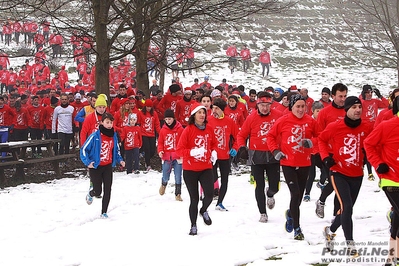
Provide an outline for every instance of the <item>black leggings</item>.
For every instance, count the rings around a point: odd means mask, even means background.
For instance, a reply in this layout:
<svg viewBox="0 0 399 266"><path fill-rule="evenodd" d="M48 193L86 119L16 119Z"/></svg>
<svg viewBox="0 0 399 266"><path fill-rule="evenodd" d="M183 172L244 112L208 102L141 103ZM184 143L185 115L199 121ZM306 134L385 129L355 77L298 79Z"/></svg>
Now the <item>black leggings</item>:
<svg viewBox="0 0 399 266"><path fill-rule="evenodd" d="M312 154L311 157L311 165L309 170L309 174L306 185L305 194L306 195L310 195L310 191L311 191L316 174L316 167L317 167L322 170L322 166L323 164L321 160L320 155L319 153L315 154ZM320 175L320 179L321 181L322 172Z"/></svg>
<svg viewBox="0 0 399 266"><path fill-rule="evenodd" d="M265 185L265 170L267 175L268 179L269 188L267 194L268 197L271 197L279 191L280 171L280 163L275 163L273 164L260 164L252 165L251 168L252 175L253 175L256 182L255 195L258 207L259 212L262 214L266 213L266 206Z"/></svg>
<svg viewBox="0 0 399 266"><path fill-rule="evenodd" d="M309 172L309 167L298 167L282 166L282 168L286 182L290 191L291 198L290 201L290 209L289 213L293 220L294 229L300 227L299 219L300 221L300 210L299 208L301 204Z"/></svg>
<svg viewBox="0 0 399 266"><path fill-rule="evenodd" d="M329 172L328 179L327 177L328 182L326 186L323 189L319 198L320 201L324 203L326 203L325 202L327 198L334 190L331 180L330 174ZM336 195L335 195L334 199L334 203L333 216L336 216L340 208L340 204L338 199Z"/></svg>
<svg viewBox="0 0 399 266"><path fill-rule="evenodd" d="M89 168L90 181L91 181L93 185L93 189L89 192L90 196L95 196L97 197L101 195L102 191L102 186L104 183L104 191L102 199L102 207L101 214L106 213L107 213L108 206L110 201L111 194L111 190L113 179L112 164L102 166L98 166L97 169L91 168Z"/></svg>
<svg viewBox="0 0 399 266"><path fill-rule="evenodd" d="M151 158L155 155L156 147L156 138L154 137L142 136L142 147L144 152L145 162L147 167L151 165L150 162Z"/></svg>
<svg viewBox="0 0 399 266"><path fill-rule="evenodd" d="M385 193L390 203L393 208L393 216L391 222L391 237L392 239L396 239L399 235L399 208L399 187L394 189L395 190L391 191L386 187L384 187L383 190Z"/></svg>
<svg viewBox="0 0 399 266"><path fill-rule="evenodd" d="M207 170L199 171L183 170L183 178L187 188L190 198L189 214L191 223L191 226L197 225L196 224L198 214L199 192L199 188L198 181L203 189L204 197L202 201L202 206L200 210L200 213L206 212L213 199L213 178L212 169L205 169Z"/></svg>
<svg viewBox="0 0 399 266"><path fill-rule="evenodd" d="M218 159L214 166L213 167L213 172L214 182L218 181L217 168L221 169L220 170L221 178L221 185L219 191L217 204L222 203L227 191L228 185L228 180L230 168L230 161L229 159L223 160Z"/></svg>
<svg viewBox="0 0 399 266"><path fill-rule="evenodd" d="M339 173L333 172L330 178L336 194L340 204L340 209L330 228L332 232L336 232L336 231L341 225L344 232L345 237L346 241L353 240L353 223L352 219L353 207L355 203L359 193L362 182L363 176L357 177L349 177Z"/></svg>

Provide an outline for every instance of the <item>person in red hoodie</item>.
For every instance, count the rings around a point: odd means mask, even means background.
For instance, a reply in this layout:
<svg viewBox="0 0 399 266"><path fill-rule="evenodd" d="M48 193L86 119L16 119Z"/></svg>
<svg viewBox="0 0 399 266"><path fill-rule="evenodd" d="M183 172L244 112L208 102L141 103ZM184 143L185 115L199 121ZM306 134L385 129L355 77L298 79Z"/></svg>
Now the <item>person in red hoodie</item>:
<svg viewBox="0 0 399 266"><path fill-rule="evenodd" d="M11 142L12 141L21 141L28 140L28 129L30 117L30 115L26 108L22 107L20 101L16 101L15 104L16 119L15 119L13 131L10 137Z"/></svg>
<svg viewBox="0 0 399 266"><path fill-rule="evenodd" d="M175 120L175 116L173 111L171 109L167 109L164 114L164 118L165 122L160 131L158 139L158 146L157 150L160 157L162 161L162 178L161 185L159 191L159 195L164 195L167 185L169 181L171 172L173 167L175 179L175 199L178 201L182 201L181 195L182 173L182 158L176 155L176 148L181 135L183 131L183 128L179 122Z"/></svg>
<svg viewBox="0 0 399 266"><path fill-rule="evenodd" d="M122 129L120 136L124 144L126 169L128 175L134 171L135 175L140 173L139 168L139 150L142 145L142 141L141 128L137 124L138 118L136 113L130 113L128 117L128 123Z"/></svg>
<svg viewBox="0 0 399 266"><path fill-rule="evenodd" d="M196 102L192 97L192 91L189 87L184 90L184 94L182 99L177 102L175 111L176 119L185 128L188 124L188 120L190 116L190 108L193 103Z"/></svg>
<svg viewBox="0 0 399 266"><path fill-rule="evenodd" d="M380 91L376 88L373 89L369 84L363 86L361 95L362 105L363 106L362 119L369 121L374 124L379 113L379 109L386 108L390 105L387 99L381 95ZM372 170L371 164L368 161L366 156L365 160L368 173L368 180L373 181L375 180ZM379 98L373 98L373 94L374 93Z"/></svg>
<svg viewBox="0 0 399 266"><path fill-rule="evenodd" d="M169 86L169 90L170 94L168 93L165 94L157 106L157 108L160 112L164 114L167 109L170 109L175 112L177 102L182 99L180 86L176 84L173 84Z"/></svg>
<svg viewBox="0 0 399 266"><path fill-rule="evenodd" d="M234 95L230 95L228 98L228 105L225 110L225 115L231 118L236 124L239 128L241 128L244 122L244 114L242 111L242 109L238 108L238 98Z"/></svg>
<svg viewBox="0 0 399 266"><path fill-rule="evenodd" d="M271 66L271 62L270 53L268 52L266 46L263 51L260 53L259 58L259 62L261 63L262 69L262 76L263 78L268 77L270 68ZM266 73L266 77L265 74L265 70L267 70Z"/></svg>
<svg viewBox="0 0 399 266"><path fill-rule="evenodd" d="M147 172L152 169L151 166L151 158L155 155L156 149L156 133L160 133L160 122L157 114L154 109L152 100L148 99L145 102L144 107L139 114L139 119L141 127L143 143L142 148L144 152L145 163L145 167Z"/></svg>
<svg viewBox="0 0 399 266"><path fill-rule="evenodd" d="M237 155L238 147L237 140L238 128L235 122L230 118L223 114L227 104L222 98L214 98L212 106L212 116L209 117L208 124L213 128L215 137L217 142L217 146L216 151L218 155L218 158L216 162L213 166L213 172L214 182L218 182L218 172L217 170L219 167L221 180L221 185L218 194L218 198L215 210L227 211L223 204L224 199L227 191L228 183L228 179L230 171L230 156L234 157Z"/></svg>
<svg viewBox="0 0 399 266"><path fill-rule="evenodd" d="M268 219L266 208L266 204L269 209L274 208L275 202L274 195L279 191L280 169L279 161L274 158L266 142L266 136L273 125L282 115L279 111L271 109L272 99L272 95L267 92L259 92L257 102L257 110L252 113L245 121L237 136L237 145L238 143L240 153L244 150L248 150L248 161L251 166L251 173L256 181L255 196L260 216L259 222L266 223ZM267 203L266 203L265 186L265 171L268 178ZM249 143L247 147L247 140L249 140Z"/></svg>
<svg viewBox="0 0 399 266"><path fill-rule="evenodd" d="M396 222L398 218L399 210L399 165L397 161L399 148L399 137L398 133L399 123L399 96L396 96L392 102L392 106L391 113L394 117L377 125L374 129L364 141L364 147L370 162L376 171L380 180L380 186L386 195L387 198L393 208L393 215L391 222L391 226L390 235L388 260L386 262L392 262L396 256L398 249L398 227Z"/></svg>
<svg viewBox="0 0 399 266"><path fill-rule="evenodd" d="M43 106L39 104L39 97L37 96L33 96L32 98L32 102L30 106L28 106L28 112L30 113L30 117L31 119L29 123L30 129L30 136L32 140L41 140L43 136L44 123L43 118L43 114L44 108ZM33 147L32 149L32 153L33 157L37 157L38 158L42 157L42 153L41 146L37 147Z"/></svg>
<svg viewBox="0 0 399 266"><path fill-rule="evenodd" d="M244 73L248 73L246 72L248 71L251 59L251 54L249 48L244 43L242 50L240 52L241 59L243 63L243 69Z"/></svg>
<svg viewBox="0 0 399 266"><path fill-rule="evenodd" d="M216 150L217 144L212 127L207 124L207 113L206 108L198 103L194 103L191 107L188 125L184 130L177 145L176 153L178 157L183 157L183 178L190 196L189 216L191 223L191 227L189 235L197 235L197 224L199 197L199 182L204 191L204 197L202 201L202 206L199 211L206 225L211 225L212 221L208 213L207 209L213 201L213 179L212 168L218 158Z"/></svg>
<svg viewBox="0 0 399 266"><path fill-rule="evenodd" d="M348 91L348 87L341 83L337 83L333 85L331 93L333 100L331 104L321 110L317 118L318 129L319 133L323 131L327 126L329 124L341 120L343 120L346 115L344 108L345 99L346 99ZM327 173L321 177L319 182L317 185L321 190L321 194L319 198L316 202L316 215L320 218L324 218L324 212L325 202L327 198L334 190L331 182L323 183L327 180L329 181L330 176L328 173L329 171L323 163L323 168L322 173ZM339 210L339 203L337 197L335 197L334 202L334 206L333 215L335 216L337 211Z"/></svg>
<svg viewBox="0 0 399 266"><path fill-rule="evenodd" d="M340 210L331 225L324 228L324 235L326 239L326 250L333 250L333 244L332 240L334 239L336 230L342 225L343 230L348 250L347 254L353 257L357 257L358 255L353 238L353 223L352 218L353 208L360 190L363 178L364 151L363 151L364 141L371 131L373 125L368 121L363 121L361 118L363 109L361 100L357 97L351 96L346 98L344 105L344 109L346 114L343 120L337 121L329 124L324 131L320 133L318 140L320 155L324 163L330 170L330 179L340 204ZM332 149L332 156L329 155Z"/></svg>
<svg viewBox="0 0 399 266"><path fill-rule="evenodd" d="M226 55L230 58L228 58L229 68L232 75L234 72L234 68L238 67L237 66L237 59L238 55L239 55L235 44L233 44L229 46L226 51Z"/></svg>
<svg viewBox="0 0 399 266"><path fill-rule="evenodd" d="M267 134L267 144L269 148L273 153L274 158L280 161L285 179L291 194L290 205L285 214L286 218L285 230L290 233L294 230L294 240L305 240L300 225L300 208L308 176L311 163L311 155L313 143L317 141L317 125L315 120L310 116L306 114L306 100L301 94L295 94L290 97L289 110L291 111L276 121Z"/></svg>

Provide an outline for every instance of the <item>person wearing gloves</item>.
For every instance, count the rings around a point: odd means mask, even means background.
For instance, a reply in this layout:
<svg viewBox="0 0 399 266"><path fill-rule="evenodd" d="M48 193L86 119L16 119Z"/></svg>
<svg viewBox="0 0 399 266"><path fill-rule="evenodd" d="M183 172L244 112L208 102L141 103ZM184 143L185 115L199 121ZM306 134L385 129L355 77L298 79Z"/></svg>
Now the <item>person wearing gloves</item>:
<svg viewBox="0 0 399 266"><path fill-rule="evenodd" d="M300 208L311 164L311 156L313 144L317 139L317 123L312 117L306 114L306 100L301 94L295 94L290 97L289 108L290 112L282 117L274 123L267 136L267 144L269 148L273 153L275 159L280 161L285 179L289 189L291 197L289 209L285 213L286 219L285 230L290 233L294 230L294 240L305 240L300 225Z"/></svg>
<svg viewBox="0 0 399 266"><path fill-rule="evenodd" d="M353 208L360 190L363 178L363 170L364 158L363 145L364 139L368 136L372 129L372 124L361 119L363 109L361 100L358 97L350 96L345 99L344 108L346 114L343 120L338 121L328 124L324 131L319 134L318 141L319 151L323 162L330 170L330 180L340 204L340 209L337 214L331 225L325 227L323 232L326 240L326 250L333 250L333 240L335 236L335 232L341 225L345 236L348 255L354 257L358 256L353 239L353 223L352 218Z"/></svg>
<svg viewBox="0 0 399 266"><path fill-rule="evenodd" d="M224 110L227 104L226 101L221 98L214 98L212 106L212 116L209 117L209 125L213 128L215 137L217 142L217 149L218 159L213 167L213 172L214 182L218 182L218 177L217 170L219 167L221 178L221 185L219 191L217 203L215 210L227 211L223 204L222 204L227 191L230 168L230 156L235 157L238 149L237 140L238 128L235 122L230 118L224 115Z"/></svg>
<svg viewBox="0 0 399 266"><path fill-rule="evenodd" d="M367 84L363 86L361 95L361 99L363 108L362 117L361 117L363 121L369 121L374 125L378 115L380 109L389 107L389 102L386 98L382 96L379 90ZM366 164L368 173L368 179L371 181L375 180L374 176L373 176L371 164L367 161L367 154L365 160ZM373 98L373 92L377 97L379 98Z"/></svg>
<svg viewBox="0 0 399 266"><path fill-rule="evenodd" d="M181 135L183 131L183 127L175 118L174 113L171 109L167 109L164 114L164 123L160 131L158 139L158 154L162 161L162 183L159 192L160 195L164 195L170 176L173 167L175 179L175 199L178 201L182 201L181 195L182 167L182 158L176 155L176 148Z"/></svg>
<svg viewBox="0 0 399 266"><path fill-rule="evenodd" d="M104 113L101 118L101 122L98 130L91 134L84 143L80 151L80 156L81 160L89 169L90 181L92 182L92 186L86 196L86 201L88 205L91 205L93 201L93 197L99 197L104 189L102 200L101 218L108 218L107 211L111 196L111 192L113 177L113 168L118 162L122 167L126 166L120 154L117 135L113 127L114 117L109 113Z"/></svg>
<svg viewBox="0 0 399 266"><path fill-rule="evenodd" d="M212 221L207 210L213 199L213 185L214 181L212 171L212 166L216 163L218 156L216 151L217 147L217 143L214 134L213 128L207 124L207 119L206 108L198 103L194 103L191 107L190 112L190 117L187 126L182 133L176 151L176 155L183 158L183 178L189 193L190 199L189 213L191 224L190 235L197 235L197 225L196 223L198 214L199 192L199 187L198 183L200 183L204 192L204 197L202 201L202 206L199 211L206 225L211 225Z"/></svg>
<svg viewBox="0 0 399 266"><path fill-rule="evenodd" d="M390 251L385 265L395 265L393 261L397 255L399 247L399 243L398 239L399 235L398 225L399 213L399 165L397 161L399 148L399 136L398 132L399 124L399 95L392 101L392 111L394 117L377 125L374 129L364 141L364 147L370 162L376 171L380 180L380 186L385 193L388 200L393 208L393 215L391 223L391 227L389 249Z"/></svg>
<svg viewBox="0 0 399 266"><path fill-rule="evenodd" d="M245 121L237 136L237 144L239 148L240 158L242 153L248 149L248 160L251 166L251 172L256 182L255 192L255 196L260 216L259 222L266 223L268 220L266 209L266 204L269 209L273 209L275 205L274 195L279 191L280 171L280 166L279 161L274 158L267 144L266 137L270 129L279 118L281 117L282 113L274 109L271 109L272 99L272 95L267 92L259 92L257 102L257 111L252 113ZM265 186L265 171L268 178L267 202L266 203ZM247 149L247 139L249 139L249 145Z"/></svg>

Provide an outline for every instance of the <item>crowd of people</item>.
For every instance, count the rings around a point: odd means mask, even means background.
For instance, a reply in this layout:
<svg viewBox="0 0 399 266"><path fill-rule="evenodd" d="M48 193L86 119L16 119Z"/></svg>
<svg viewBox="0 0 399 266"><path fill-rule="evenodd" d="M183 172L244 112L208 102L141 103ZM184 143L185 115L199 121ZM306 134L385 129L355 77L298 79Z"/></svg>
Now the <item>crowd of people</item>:
<svg viewBox="0 0 399 266"><path fill-rule="evenodd" d="M398 121L399 89L395 89L386 100L377 88L365 84L359 96L348 96L348 87L341 83L320 89L320 99L312 99L308 94L308 89L292 85L286 90L270 87L260 90L246 90L244 85L229 85L225 79L212 85L208 75L200 81L197 77L191 86L183 87L178 75L184 62L194 66L194 53L189 43L179 58L172 59L173 81L164 93L153 79L149 98L135 86L136 71L128 59L121 59L118 65L110 69L111 98L95 93L95 70L87 65L90 60L88 52L93 46L82 48L84 44L94 45L90 40L76 39L71 40L75 54L78 76L77 84L71 85L65 66L52 76L46 62L46 54L42 48L52 41L50 34L43 34L47 23L41 23L42 33L35 25L32 36L25 30L27 42L34 42L39 33L44 35L43 46L39 45L31 66L29 60L17 68L11 65L7 54L1 51L0 58L0 136L1 142L34 139L61 139L60 145L53 147L56 154L70 153L70 148L80 147L80 157L89 170L91 185L86 200L88 204L103 194L101 216L106 218L111 195L113 169L118 162L130 175L151 171L151 158L157 154L162 159L162 177L158 194L165 195L173 168L175 180L175 200L182 201L182 181L186 185L190 199L189 215L191 224L189 235L196 235L198 212L207 226L213 224L207 210L217 196L215 210L228 211L224 205L230 171L239 169L240 160L244 159L251 168L250 181L256 183L255 198L262 224L268 222L267 208L272 210L276 203L274 196L280 191L280 170L286 180L291 198L289 206L285 213L287 232L293 232L295 240L306 239L300 225L300 203L310 201L310 193L316 177L316 167L320 169L320 180L316 185L321 191L314 211L318 217L323 218L326 199L335 191L333 222L323 229L329 251L333 249L333 241L338 228L342 226L350 256L358 256L353 237L352 211L363 181L363 169L366 165L368 180L374 181L373 166L378 175L381 187L392 205L391 234L391 248L397 251L396 241L399 233L399 181L395 161L399 149L395 131ZM248 71L251 54L245 45L239 54L233 44L226 51L231 72L237 67L237 57L241 56L244 72ZM262 67L262 77L268 77L271 64L270 55L265 48L258 57ZM10 33L3 28L4 40L10 41ZM20 41L17 37L18 27L14 22L14 41ZM32 156L41 157L41 148L32 151ZM140 155L144 156L144 165L140 165ZM154 68L154 64L149 64L149 75ZM57 47L52 56L60 52ZM6 28L13 22L7 21Z"/></svg>

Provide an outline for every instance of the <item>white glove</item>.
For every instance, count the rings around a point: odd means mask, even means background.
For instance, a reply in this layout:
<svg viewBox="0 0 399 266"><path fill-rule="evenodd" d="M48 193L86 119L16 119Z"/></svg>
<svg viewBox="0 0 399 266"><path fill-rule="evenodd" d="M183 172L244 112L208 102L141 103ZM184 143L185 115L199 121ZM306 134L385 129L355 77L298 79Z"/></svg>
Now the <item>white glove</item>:
<svg viewBox="0 0 399 266"><path fill-rule="evenodd" d="M203 157L205 153L205 148L202 146L198 148L194 148L190 150L190 155L196 158Z"/></svg>
<svg viewBox="0 0 399 266"><path fill-rule="evenodd" d="M218 158L217 155L217 153L214 149L211 153L211 161L213 164L214 166Z"/></svg>

